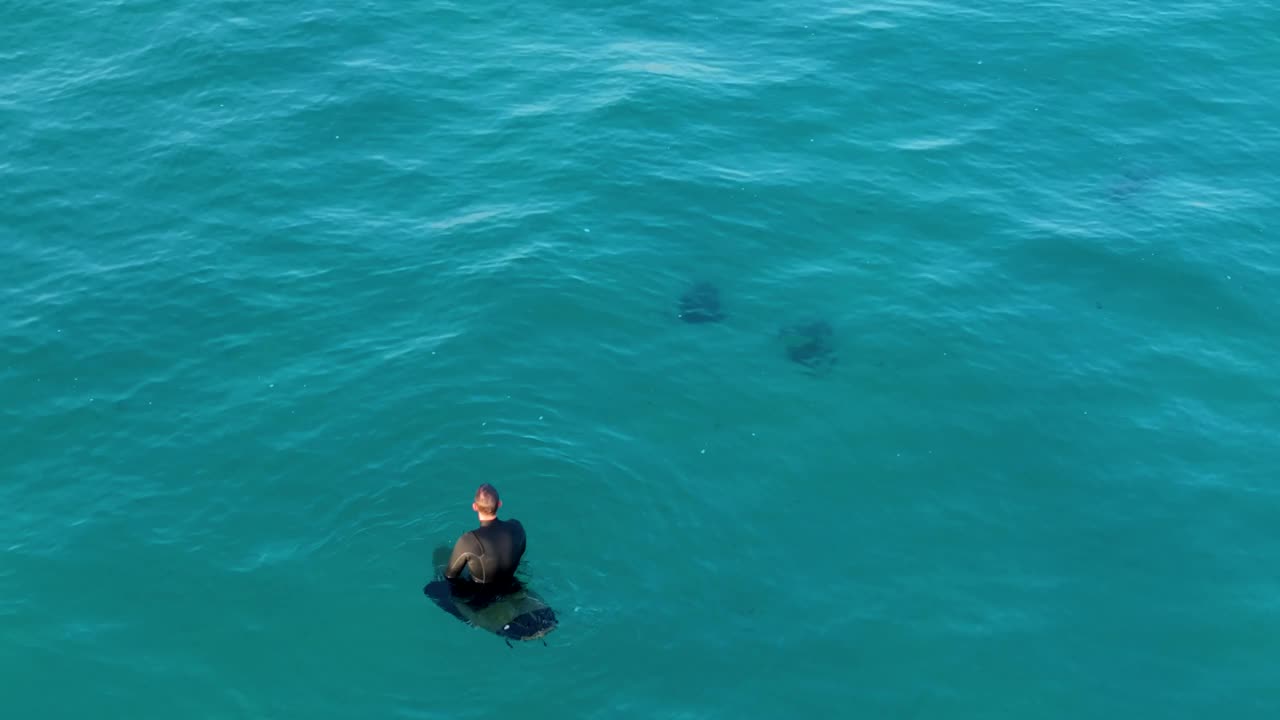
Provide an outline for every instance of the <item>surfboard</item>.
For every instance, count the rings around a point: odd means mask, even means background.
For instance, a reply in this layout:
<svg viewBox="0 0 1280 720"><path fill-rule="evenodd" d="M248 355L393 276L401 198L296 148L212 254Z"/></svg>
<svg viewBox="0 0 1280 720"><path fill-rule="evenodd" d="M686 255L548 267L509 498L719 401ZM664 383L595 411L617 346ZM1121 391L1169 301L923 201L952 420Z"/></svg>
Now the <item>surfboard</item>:
<svg viewBox="0 0 1280 720"><path fill-rule="evenodd" d="M438 607L467 624L495 634L507 640L529 641L542 638L556 628L558 621L555 611L540 597L525 584L516 590L493 599L468 599L455 593L451 584L442 576L451 551L449 547L440 547L433 552L434 578L423 589L425 595Z"/></svg>

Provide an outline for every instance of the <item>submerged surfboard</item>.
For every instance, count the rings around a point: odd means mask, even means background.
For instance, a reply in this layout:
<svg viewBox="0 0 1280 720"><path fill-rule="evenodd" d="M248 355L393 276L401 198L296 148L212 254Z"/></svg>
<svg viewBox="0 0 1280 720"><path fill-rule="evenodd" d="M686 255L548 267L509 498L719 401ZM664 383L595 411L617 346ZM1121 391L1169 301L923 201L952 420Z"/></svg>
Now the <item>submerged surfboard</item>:
<svg viewBox="0 0 1280 720"><path fill-rule="evenodd" d="M424 593L438 607L464 622L495 634L508 640L532 640L541 638L556 628L558 622L555 611L541 598L526 586L493 599L470 599L456 595L451 585L442 575L448 560L451 548L441 547L433 552L434 578L423 589Z"/></svg>

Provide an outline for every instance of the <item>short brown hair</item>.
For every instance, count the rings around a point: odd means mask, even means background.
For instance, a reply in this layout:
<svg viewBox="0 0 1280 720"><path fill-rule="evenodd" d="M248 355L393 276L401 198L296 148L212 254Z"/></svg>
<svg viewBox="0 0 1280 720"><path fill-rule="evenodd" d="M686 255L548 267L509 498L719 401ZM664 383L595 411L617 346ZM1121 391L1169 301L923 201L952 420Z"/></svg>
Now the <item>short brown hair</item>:
<svg viewBox="0 0 1280 720"><path fill-rule="evenodd" d="M496 514L499 503L499 498L498 491L490 484L484 483L477 489L474 500L479 511L489 515Z"/></svg>

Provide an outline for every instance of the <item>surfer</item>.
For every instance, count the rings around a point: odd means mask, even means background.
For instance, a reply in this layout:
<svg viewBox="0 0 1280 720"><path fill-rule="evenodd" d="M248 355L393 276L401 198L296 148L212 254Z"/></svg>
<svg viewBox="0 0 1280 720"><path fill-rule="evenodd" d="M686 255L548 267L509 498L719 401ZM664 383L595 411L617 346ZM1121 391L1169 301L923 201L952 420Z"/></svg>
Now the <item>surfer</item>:
<svg viewBox="0 0 1280 720"><path fill-rule="evenodd" d="M497 489L485 482L477 490L471 507L477 514L480 526L463 534L457 541L444 571L444 576L453 587L455 595L465 595L477 600L484 596L492 597L519 588L515 574L526 548L526 535L521 523L516 519L502 520L496 516L501 503ZM465 569L470 577L462 576Z"/></svg>
<svg viewBox="0 0 1280 720"><path fill-rule="evenodd" d="M544 637L558 625L556 613L547 603L514 576L527 547L523 525L518 520L500 520L496 515L501 504L497 489L485 482L475 493L472 508L477 514L480 526L463 534L456 542L451 553L447 545L439 545L433 553L434 579L424 586L423 591L437 606L460 620L503 637L509 646L512 639L526 641Z"/></svg>

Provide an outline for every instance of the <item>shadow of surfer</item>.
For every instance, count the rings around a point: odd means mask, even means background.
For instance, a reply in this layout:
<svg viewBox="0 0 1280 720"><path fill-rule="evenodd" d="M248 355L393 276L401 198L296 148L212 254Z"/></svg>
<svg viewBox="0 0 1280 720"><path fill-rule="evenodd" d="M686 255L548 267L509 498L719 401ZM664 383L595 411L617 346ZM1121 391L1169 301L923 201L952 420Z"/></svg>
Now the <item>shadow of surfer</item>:
<svg viewBox="0 0 1280 720"><path fill-rule="evenodd" d="M541 638L557 626L555 612L526 587L515 575L526 548L525 530L518 520L499 520L496 513L501 504L496 489L485 483L477 491L471 507L476 511L480 526L462 535L451 550L443 545L433 552L434 579L423 588L425 595L439 607L465 623L488 630L504 638L510 647L510 639L529 640Z"/></svg>

